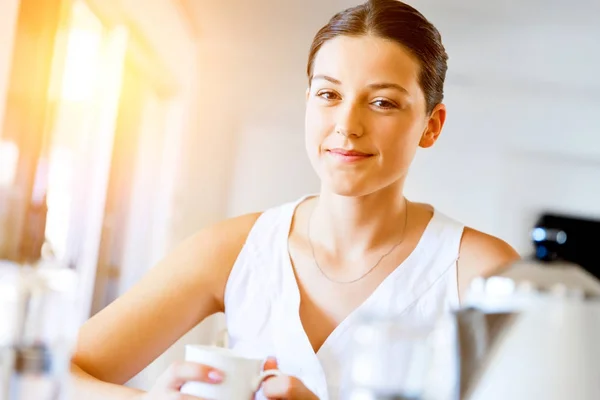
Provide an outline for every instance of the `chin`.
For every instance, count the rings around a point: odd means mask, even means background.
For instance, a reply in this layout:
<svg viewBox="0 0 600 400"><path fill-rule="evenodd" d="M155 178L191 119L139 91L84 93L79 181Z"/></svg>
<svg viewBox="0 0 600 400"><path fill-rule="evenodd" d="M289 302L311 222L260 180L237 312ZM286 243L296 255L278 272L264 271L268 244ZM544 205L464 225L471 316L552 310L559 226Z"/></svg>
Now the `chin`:
<svg viewBox="0 0 600 400"><path fill-rule="evenodd" d="M379 188L372 185L368 185L363 182L339 181L328 181L323 183L322 188L334 194L339 196L350 197L360 197L368 195L378 190Z"/></svg>

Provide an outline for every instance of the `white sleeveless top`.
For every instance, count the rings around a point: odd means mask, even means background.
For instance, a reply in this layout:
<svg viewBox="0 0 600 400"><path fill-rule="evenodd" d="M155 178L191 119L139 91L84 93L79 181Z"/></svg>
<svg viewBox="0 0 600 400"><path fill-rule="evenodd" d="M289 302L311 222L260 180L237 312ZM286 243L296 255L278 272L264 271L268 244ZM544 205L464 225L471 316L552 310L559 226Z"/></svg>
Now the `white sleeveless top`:
<svg viewBox="0 0 600 400"><path fill-rule="evenodd" d="M297 377L321 400L335 400L340 398L340 386L343 356L350 343L350 328L359 316L369 312L401 315L416 323L433 323L446 312L459 306L457 274L457 260L464 226L435 210L433 216L416 247L403 263L387 276L367 299L338 325L315 354L302 325L299 314L300 294L288 251L288 238L295 209L304 198L267 210L257 219L231 271L225 290L225 312L230 347L237 353L243 356L263 359L270 356L276 356L280 370L289 375ZM256 398L265 398L259 393Z"/></svg>

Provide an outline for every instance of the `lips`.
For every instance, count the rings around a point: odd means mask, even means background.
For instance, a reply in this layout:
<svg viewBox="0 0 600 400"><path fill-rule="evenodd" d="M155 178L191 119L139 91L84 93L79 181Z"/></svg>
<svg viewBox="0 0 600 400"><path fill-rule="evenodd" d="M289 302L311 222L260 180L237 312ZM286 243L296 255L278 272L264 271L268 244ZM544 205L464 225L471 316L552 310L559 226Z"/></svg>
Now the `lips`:
<svg viewBox="0 0 600 400"><path fill-rule="evenodd" d="M351 149L334 148L327 150L327 154L331 157L338 162L345 163L353 163L362 161L368 159L373 156L373 154Z"/></svg>
<svg viewBox="0 0 600 400"><path fill-rule="evenodd" d="M355 150L350 150L335 148L337 149L329 149L328 152L338 155L348 157L367 157L372 156L372 154L359 151Z"/></svg>

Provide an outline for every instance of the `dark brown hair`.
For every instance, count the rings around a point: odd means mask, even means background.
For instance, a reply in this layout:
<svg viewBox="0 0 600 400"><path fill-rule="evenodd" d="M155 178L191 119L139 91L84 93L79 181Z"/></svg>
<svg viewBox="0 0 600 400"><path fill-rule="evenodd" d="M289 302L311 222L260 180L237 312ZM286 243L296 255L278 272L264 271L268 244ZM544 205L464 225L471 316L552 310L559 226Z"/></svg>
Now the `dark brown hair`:
<svg viewBox="0 0 600 400"><path fill-rule="evenodd" d="M436 105L442 103L448 56L442 43L441 36L437 29L422 14L412 7L398 0L369 0L362 4L345 10L333 16L329 22L318 31L311 46L308 61L307 72L310 84L313 72L313 65L316 55L324 43L340 35L353 36L372 35L394 41L410 51L418 60L421 67L419 77L419 83L425 95L427 112L430 113Z"/></svg>

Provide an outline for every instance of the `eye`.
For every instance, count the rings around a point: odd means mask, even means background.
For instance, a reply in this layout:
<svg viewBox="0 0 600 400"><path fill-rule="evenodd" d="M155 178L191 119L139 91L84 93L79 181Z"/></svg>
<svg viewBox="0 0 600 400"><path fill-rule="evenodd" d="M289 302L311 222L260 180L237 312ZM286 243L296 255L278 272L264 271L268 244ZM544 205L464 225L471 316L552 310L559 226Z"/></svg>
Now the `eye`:
<svg viewBox="0 0 600 400"><path fill-rule="evenodd" d="M390 101L383 99L378 99L370 103L378 107L384 109L391 109L398 108L398 106L394 103Z"/></svg>
<svg viewBox="0 0 600 400"><path fill-rule="evenodd" d="M340 97L336 92L328 90L322 90L317 93L317 97L319 97L325 100L330 101L334 100L338 100L341 98Z"/></svg>

